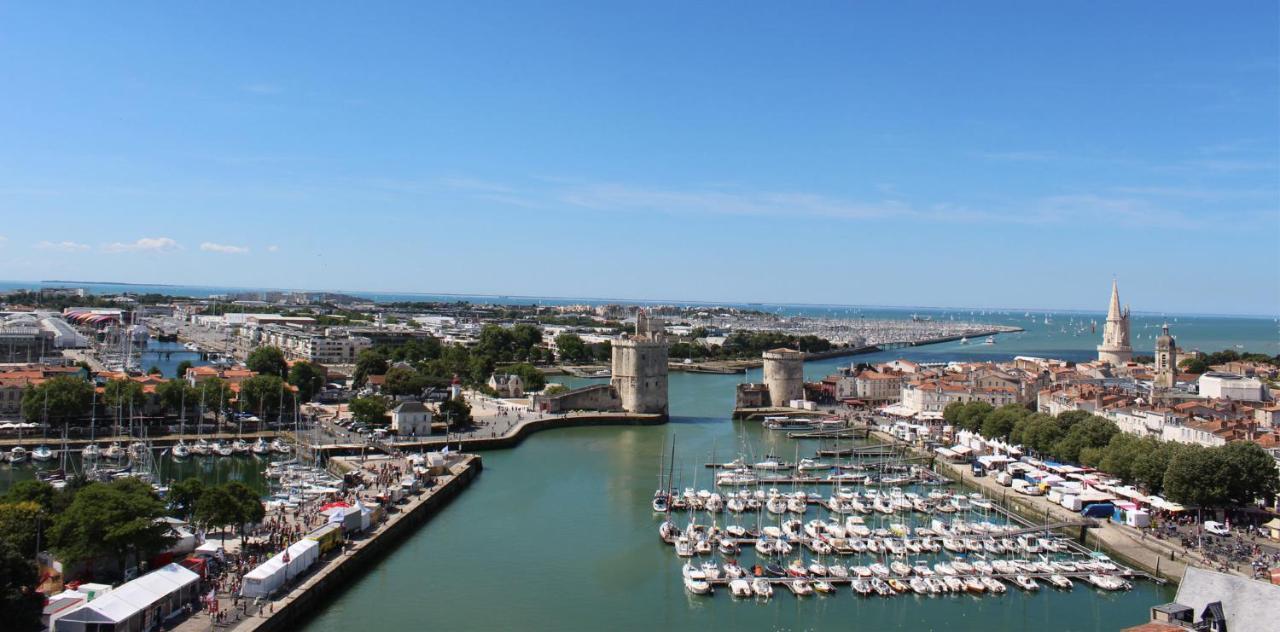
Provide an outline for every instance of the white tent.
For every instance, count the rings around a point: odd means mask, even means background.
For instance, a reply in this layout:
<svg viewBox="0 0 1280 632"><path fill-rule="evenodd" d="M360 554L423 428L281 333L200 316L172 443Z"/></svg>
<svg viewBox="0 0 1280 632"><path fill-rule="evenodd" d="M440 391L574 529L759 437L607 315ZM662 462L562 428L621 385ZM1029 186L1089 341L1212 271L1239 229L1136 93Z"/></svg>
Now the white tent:
<svg viewBox="0 0 1280 632"><path fill-rule="evenodd" d="M241 594L246 597L264 597L279 589L288 581L299 576L312 566L319 557L319 542L304 539L290 546L286 551L274 556L244 576ZM288 563L284 562L286 553L288 554Z"/></svg>
<svg viewBox="0 0 1280 632"><path fill-rule="evenodd" d="M199 575L177 564L171 564L131 581L98 598L58 618L54 628L56 632L78 632L88 629L138 629L148 627L167 615L192 597Z"/></svg>

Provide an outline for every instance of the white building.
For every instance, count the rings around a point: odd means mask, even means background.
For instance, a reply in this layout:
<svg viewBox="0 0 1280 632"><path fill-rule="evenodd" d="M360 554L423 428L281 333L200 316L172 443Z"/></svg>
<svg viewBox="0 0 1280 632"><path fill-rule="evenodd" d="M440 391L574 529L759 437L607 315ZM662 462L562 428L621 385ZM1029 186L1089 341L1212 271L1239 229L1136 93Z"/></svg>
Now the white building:
<svg viewBox="0 0 1280 632"><path fill-rule="evenodd" d="M413 401L407 401L401 403L391 411L392 420L391 428L400 437L413 436L425 436L431 434L432 413L421 402Z"/></svg>
<svg viewBox="0 0 1280 632"><path fill-rule="evenodd" d="M1201 375L1198 381L1198 391L1200 396L1205 398L1228 399L1235 401L1266 401L1266 389L1262 382L1256 377L1247 377L1232 373L1211 371Z"/></svg>

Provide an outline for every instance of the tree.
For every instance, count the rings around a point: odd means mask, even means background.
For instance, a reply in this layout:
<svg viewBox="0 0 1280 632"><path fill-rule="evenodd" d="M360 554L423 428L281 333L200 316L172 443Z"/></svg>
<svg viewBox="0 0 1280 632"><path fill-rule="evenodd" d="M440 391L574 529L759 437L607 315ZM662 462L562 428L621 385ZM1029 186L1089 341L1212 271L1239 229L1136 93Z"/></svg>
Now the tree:
<svg viewBox="0 0 1280 632"><path fill-rule="evenodd" d="M1145 488L1151 494L1159 494L1163 491L1165 478L1170 463L1174 456L1183 448L1183 444L1161 441L1152 437L1143 438L1141 448L1130 469L1134 482Z"/></svg>
<svg viewBox="0 0 1280 632"><path fill-rule="evenodd" d="M221 528L236 524L240 517L242 510L238 500L229 492L226 486L220 485L207 488L197 502L195 515L198 522L210 530Z"/></svg>
<svg viewBox="0 0 1280 632"><path fill-rule="evenodd" d="M981 429L981 434L988 438L1008 439L1016 425L1023 417L1029 416L1029 411L1024 407L1018 404L1007 404L993 411L984 419Z"/></svg>
<svg viewBox="0 0 1280 632"><path fill-rule="evenodd" d="M190 519L195 513L200 499L207 489L203 481L197 478L187 478L171 484L167 497L171 509L180 516Z"/></svg>
<svg viewBox="0 0 1280 632"><path fill-rule="evenodd" d="M1096 465L1102 471L1126 481L1135 481L1133 470L1143 452L1147 448L1142 439L1134 435L1122 432L1114 435L1104 450Z"/></svg>
<svg viewBox="0 0 1280 632"><path fill-rule="evenodd" d="M439 417L445 419L450 426L466 426L472 424L471 407L466 402L460 399L450 399L440 404L438 408Z"/></svg>
<svg viewBox="0 0 1280 632"><path fill-rule="evenodd" d="M265 508L259 495L241 481L230 481L224 485L226 493L236 506L236 524L240 529L242 537L244 524L261 522L265 516Z"/></svg>
<svg viewBox="0 0 1280 632"><path fill-rule="evenodd" d="M31 557L11 544L0 541L0 613L3 613L5 628L19 632L36 631L44 629L41 619L44 602L44 596L35 591L39 577L36 565L31 561Z"/></svg>
<svg viewBox="0 0 1280 632"><path fill-rule="evenodd" d="M1100 448L1108 444L1113 436L1120 431L1112 421L1100 417L1090 416L1088 418L1072 425L1066 433L1053 447L1050 452L1055 458L1068 463L1080 463L1080 452L1086 448Z"/></svg>
<svg viewBox="0 0 1280 632"><path fill-rule="evenodd" d="M1210 364L1203 357L1194 356L1183 359L1179 362L1179 366L1189 373L1198 374L1202 374L1210 370Z"/></svg>
<svg viewBox="0 0 1280 632"><path fill-rule="evenodd" d="M1060 413L1056 418L1064 433L1076 424L1092 417L1093 415L1087 411L1079 410L1074 410Z"/></svg>
<svg viewBox="0 0 1280 632"><path fill-rule="evenodd" d="M560 394L570 390L568 387L562 384L554 384L544 389L543 394L547 396L551 396Z"/></svg>
<svg viewBox="0 0 1280 632"><path fill-rule="evenodd" d="M1163 485L1166 496L1173 501L1192 506L1207 507L1216 507L1223 506L1228 498L1229 489L1228 472L1221 452L1192 444L1177 452L1172 458L1166 471Z"/></svg>
<svg viewBox="0 0 1280 632"><path fill-rule="evenodd" d="M350 401L348 407L354 419L359 422L376 425L385 425L387 421L385 416L388 409L387 402L383 397L371 396L372 397L355 398Z"/></svg>
<svg viewBox="0 0 1280 632"><path fill-rule="evenodd" d="M991 405L985 402L977 401L965 403L959 412L957 424L959 428L973 432L977 432L981 427L986 418L994 409Z"/></svg>
<svg viewBox="0 0 1280 632"><path fill-rule="evenodd" d="M534 353L543 340L542 332L538 327L524 323L514 325L511 331L512 342L516 360L535 361Z"/></svg>
<svg viewBox="0 0 1280 632"><path fill-rule="evenodd" d="M167 548L172 542L168 525L160 520L165 514L165 505L154 493L150 486L132 477L126 477L107 483L91 483L80 490L65 511L55 517L48 531L49 542L54 550L63 560L72 562L106 558L117 562L116 570L122 572L131 552L139 559L147 559Z"/></svg>
<svg viewBox="0 0 1280 632"><path fill-rule="evenodd" d="M326 374L325 370L313 363L300 361L295 363L289 370L287 382L297 388L299 398L303 401L311 401L324 385Z"/></svg>
<svg viewBox="0 0 1280 632"><path fill-rule="evenodd" d="M0 544L8 543L21 552L30 556L35 556L38 536L37 529L41 522L43 516L48 514L41 505L33 501L24 501L9 503L0 503Z"/></svg>
<svg viewBox="0 0 1280 632"><path fill-rule="evenodd" d="M287 374L288 367L282 351L278 348L273 346L263 346L255 349L249 355L245 363L249 369L261 375L270 375L282 378Z"/></svg>
<svg viewBox="0 0 1280 632"><path fill-rule="evenodd" d="M573 363L580 362L588 362L591 358L591 353L584 342L581 337L573 333L563 333L555 337L555 343L558 356L561 361Z"/></svg>
<svg viewBox="0 0 1280 632"><path fill-rule="evenodd" d="M182 413L184 407L188 409L193 408L198 400L197 390L181 379L174 379L157 385L156 394L166 411Z"/></svg>
<svg viewBox="0 0 1280 632"><path fill-rule="evenodd" d="M360 352L357 356L356 366L353 379L356 386L363 386L369 375L382 375L386 373L389 367L387 358L381 351L372 349L367 349Z"/></svg>
<svg viewBox="0 0 1280 632"><path fill-rule="evenodd" d="M392 396L413 396L420 395L426 386L425 380L414 370L402 367L393 367L386 372L382 388L383 392Z"/></svg>
<svg viewBox="0 0 1280 632"><path fill-rule="evenodd" d="M21 412L24 418L31 420L44 419L46 404L50 422L61 421L68 421L86 416L92 404L94 388L91 383L77 377L62 376L52 378L37 386L27 388L23 393L21 404Z"/></svg>
<svg viewBox="0 0 1280 632"><path fill-rule="evenodd" d="M183 360L175 367L175 379L183 379L186 375L187 370L194 368L194 364L188 360Z"/></svg>
<svg viewBox="0 0 1280 632"><path fill-rule="evenodd" d="M127 411L131 407L141 407L145 401L145 393L140 383L127 379L114 379L107 382L104 387L103 400L107 407Z"/></svg>
<svg viewBox="0 0 1280 632"><path fill-rule="evenodd" d="M56 500L59 492L50 484L39 480L29 479L14 483L0 500L6 503L12 503L33 502L47 510L52 510L57 507Z"/></svg>
<svg viewBox="0 0 1280 632"><path fill-rule="evenodd" d="M1271 499L1280 489L1280 477L1277 473L1275 461L1261 446L1252 442L1238 441L1216 448L1224 465L1226 484L1226 498L1232 505L1241 507L1253 505L1259 499Z"/></svg>
<svg viewBox="0 0 1280 632"><path fill-rule="evenodd" d="M479 333L478 340L474 348L475 353L488 356L496 361L508 360L513 356L514 342L511 332L499 325L493 324L486 324Z"/></svg>
<svg viewBox="0 0 1280 632"><path fill-rule="evenodd" d="M285 383L278 375L268 374L260 374L244 380L240 384L240 395L239 400L244 408L252 411L261 417L274 415L279 412L285 389Z"/></svg>
<svg viewBox="0 0 1280 632"><path fill-rule="evenodd" d="M195 388L195 399L206 409L217 409L220 405L224 405L231 401L235 396L233 392L225 381L219 378L210 378L198 382Z"/></svg>
<svg viewBox="0 0 1280 632"><path fill-rule="evenodd" d="M545 375L533 365L526 363L520 363L508 367L507 371L512 374L519 376L526 391L540 391L545 387L546 383Z"/></svg>

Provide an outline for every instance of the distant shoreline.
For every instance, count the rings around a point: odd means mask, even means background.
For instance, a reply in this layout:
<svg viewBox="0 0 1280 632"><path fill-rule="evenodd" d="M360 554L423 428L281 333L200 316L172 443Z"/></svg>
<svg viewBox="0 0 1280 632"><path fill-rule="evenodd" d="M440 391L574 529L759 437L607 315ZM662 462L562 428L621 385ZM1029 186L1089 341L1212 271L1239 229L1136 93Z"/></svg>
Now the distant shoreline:
<svg viewBox="0 0 1280 632"><path fill-rule="evenodd" d="M1105 314L1105 310L1031 307L995 307L853 304L832 304L793 302L717 301L665 299L643 299L612 297L550 296L538 295L372 290L311 289L271 287L218 286L211 285L73 280L0 280L2 284L56 284L71 285L207 289L222 292L299 292L345 294L367 298L371 296L433 297L538 301L542 300L661 305L742 307L764 311L772 307L795 307L817 309L915 310L941 312L979 311L996 312L1028 312L1034 314L1051 314L1094 315ZM1139 316L1269 319L1280 318L1280 314L1233 314L1134 310L1133 314ZM375 302L402 302L398 300L388 301L379 299Z"/></svg>

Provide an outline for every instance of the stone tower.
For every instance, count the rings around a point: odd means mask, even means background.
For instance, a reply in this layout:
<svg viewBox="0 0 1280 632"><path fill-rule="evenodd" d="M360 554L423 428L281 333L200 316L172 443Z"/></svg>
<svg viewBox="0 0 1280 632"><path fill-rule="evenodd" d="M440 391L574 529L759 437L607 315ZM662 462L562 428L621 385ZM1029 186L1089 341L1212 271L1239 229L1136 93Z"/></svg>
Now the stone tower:
<svg viewBox="0 0 1280 632"><path fill-rule="evenodd" d="M1109 363L1114 366L1120 366L1132 361L1132 350L1130 342L1130 312L1128 308L1121 309L1117 283L1113 280L1113 285L1109 308L1104 330L1102 344L1097 347L1099 361Z"/></svg>
<svg viewBox="0 0 1280 632"><path fill-rule="evenodd" d="M664 327L659 319L650 319L643 310L637 313L636 335L612 342L612 385L616 390L624 410L633 413L668 415L668 346L663 333Z"/></svg>
<svg viewBox="0 0 1280 632"><path fill-rule="evenodd" d="M763 381L769 393L771 405L777 407L789 406L790 400L804 399L803 364L804 354L795 350L783 348L763 352Z"/></svg>
<svg viewBox="0 0 1280 632"><path fill-rule="evenodd" d="M1155 361L1156 375L1154 383L1155 388L1171 389L1176 385L1177 353L1176 341L1169 333L1169 329L1167 323L1162 326L1162 335L1156 340L1155 353Z"/></svg>

